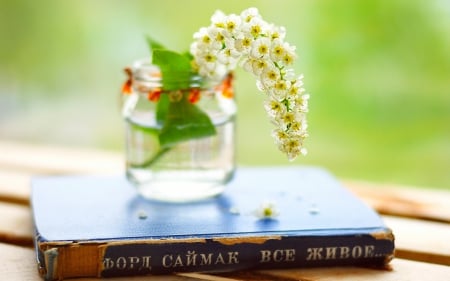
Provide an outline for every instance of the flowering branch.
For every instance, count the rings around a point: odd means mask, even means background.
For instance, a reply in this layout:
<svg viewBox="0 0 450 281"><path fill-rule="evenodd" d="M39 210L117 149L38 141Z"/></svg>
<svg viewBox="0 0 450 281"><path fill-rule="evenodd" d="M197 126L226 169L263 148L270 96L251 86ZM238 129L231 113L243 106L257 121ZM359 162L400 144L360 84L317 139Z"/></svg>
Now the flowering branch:
<svg viewBox="0 0 450 281"><path fill-rule="evenodd" d="M284 41L286 33L285 29L266 22L262 18L256 8L249 8L238 15L232 14L226 15L218 10L212 17L210 26L202 28L194 34L194 41L190 47L190 51L194 58L193 65L200 75L217 80L221 79L227 73L234 70L238 64L246 71L251 73L255 76L258 89L267 94L264 106L270 120L275 126L272 133L279 150L285 153L289 160L293 160L300 154L306 154L306 150L303 146L304 140L308 135L306 117L309 95L305 93L303 86L303 75L297 76L291 68L296 58L295 47Z"/></svg>

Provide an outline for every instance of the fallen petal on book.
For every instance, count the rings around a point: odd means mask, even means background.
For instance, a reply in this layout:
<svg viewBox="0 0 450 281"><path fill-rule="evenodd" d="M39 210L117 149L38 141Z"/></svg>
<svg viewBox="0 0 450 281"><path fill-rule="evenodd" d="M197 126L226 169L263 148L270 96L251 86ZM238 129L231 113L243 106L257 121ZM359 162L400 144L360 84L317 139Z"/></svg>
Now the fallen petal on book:
<svg viewBox="0 0 450 281"><path fill-rule="evenodd" d="M138 217L141 219L146 219L148 216L146 212L142 210L138 212Z"/></svg>
<svg viewBox="0 0 450 281"><path fill-rule="evenodd" d="M320 211L318 207L316 206L318 205L313 204L312 205L309 209L309 213L313 215L319 214Z"/></svg>
<svg viewBox="0 0 450 281"><path fill-rule="evenodd" d="M236 215L240 215L240 211L239 208L233 206L233 208L232 206L229 210L230 214Z"/></svg>
<svg viewBox="0 0 450 281"><path fill-rule="evenodd" d="M279 215L279 211L278 211L275 203L271 202L263 202L259 207L259 208L254 211L254 215L260 219L274 219Z"/></svg>

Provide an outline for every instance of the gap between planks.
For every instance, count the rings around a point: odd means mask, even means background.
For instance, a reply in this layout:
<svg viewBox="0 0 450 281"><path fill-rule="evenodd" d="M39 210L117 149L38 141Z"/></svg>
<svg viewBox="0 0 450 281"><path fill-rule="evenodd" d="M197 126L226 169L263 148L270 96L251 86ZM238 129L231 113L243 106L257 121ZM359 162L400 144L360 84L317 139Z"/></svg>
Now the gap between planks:
<svg viewBox="0 0 450 281"><path fill-rule="evenodd" d="M362 199L379 213L382 214L439 222L450 224L450 191L432 189L373 183L358 181L344 180L343 184L355 194Z"/></svg>

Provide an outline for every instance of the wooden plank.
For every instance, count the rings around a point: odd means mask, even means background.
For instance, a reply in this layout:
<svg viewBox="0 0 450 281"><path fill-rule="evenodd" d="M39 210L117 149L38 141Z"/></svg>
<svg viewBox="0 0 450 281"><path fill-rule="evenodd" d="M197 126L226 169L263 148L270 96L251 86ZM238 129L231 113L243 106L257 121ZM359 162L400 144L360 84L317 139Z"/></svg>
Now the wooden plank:
<svg viewBox="0 0 450 281"><path fill-rule="evenodd" d="M31 174L22 172L16 170L2 169L0 172L0 201L10 202L18 204L27 205L29 204L30 192L30 186Z"/></svg>
<svg viewBox="0 0 450 281"><path fill-rule="evenodd" d="M264 280L306 280L311 281L346 280L350 281L355 280L393 281L404 280L427 280L442 281L447 280L450 275L450 267L445 266L405 260L399 259L394 259L391 264L392 270L383 270L366 268L350 267L321 268L303 269L273 270L268 270L214 274L208 274L192 273L176 275L162 276L152 276L150 280L163 281L169 280L180 281L206 280L213 281ZM19 281L25 280L30 281L42 281L37 272L35 254L32 249L24 248L0 243L0 273L2 280ZM113 281L140 281L149 280L149 276L145 277L138 277L116 278ZM77 281L96 281L99 279L91 278L77 278L70 280Z"/></svg>
<svg viewBox="0 0 450 281"><path fill-rule="evenodd" d="M450 223L450 191L445 190L421 189L417 188L378 184L356 181L351 181L347 180L342 183L368 204L382 214L400 216L447 223Z"/></svg>
<svg viewBox="0 0 450 281"><path fill-rule="evenodd" d="M450 237L450 225L448 224L426 221L422 221L411 219L400 218L391 216L382 216L388 226L392 228L394 231L396 247L396 257L413 260L446 265L450 266L450 245L449 241Z"/></svg>
<svg viewBox="0 0 450 281"><path fill-rule="evenodd" d="M31 247L33 246L33 226L31 212L29 207L27 206L16 204L0 202L0 242Z"/></svg>
<svg viewBox="0 0 450 281"><path fill-rule="evenodd" d="M22 204L28 204L28 199L30 195L30 182L32 177L40 175L67 174L115 174L124 173L125 162L121 153L81 148L69 148L0 141L0 201L12 202Z"/></svg>
<svg viewBox="0 0 450 281"><path fill-rule="evenodd" d="M265 274L277 277L278 278L283 277L287 280L322 281L334 281L338 280L355 281L365 280L380 281L419 280L448 281L450 274L450 267L439 265L413 261L398 259L394 259L391 263L391 269L387 270L353 267L347 268L341 267L302 269L280 270L270 270L258 271Z"/></svg>
<svg viewBox="0 0 450 281"><path fill-rule="evenodd" d="M31 174L55 174L78 173L112 173L123 172L124 164L123 155L120 153L97 150L77 148L68 148L11 142L0 141L0 169L17 170L23 172L28 172Z"/></svg>

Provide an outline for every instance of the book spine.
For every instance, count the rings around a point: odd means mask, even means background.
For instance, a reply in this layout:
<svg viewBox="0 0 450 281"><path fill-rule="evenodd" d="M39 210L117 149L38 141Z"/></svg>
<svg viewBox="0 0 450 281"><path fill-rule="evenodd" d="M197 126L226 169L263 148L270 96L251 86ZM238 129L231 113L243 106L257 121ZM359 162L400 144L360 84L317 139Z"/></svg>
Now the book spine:
<svg viewBox="0 0 450 281"><path fill-rule="evenodd" d="M227 271L247 269L266 269L304 267L359 265L383 266L393 258L394 244L392 233L388 235L358 235L328 236L255 238L249 239L236 238L231 240L213 239L181 239L157 241L113 242L98 245L96 254L99 258L96 265L89 265L88 267L96 266L97 276L102 277L167 274L177 272L198 272ZM46 268L55 272L49 276L48 280L54 280L72 277L93 277L92 270L88 273L79 273L75 276L67 276L67 269L79 267L76 263L76 259L66 259L57 261L59 269L55 269L55 264L47 264Z"/></svg>

